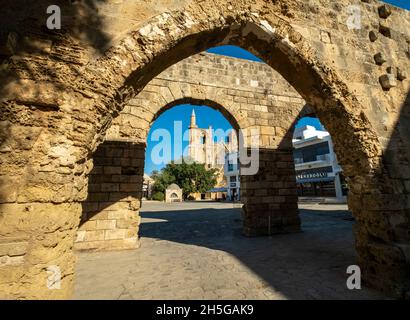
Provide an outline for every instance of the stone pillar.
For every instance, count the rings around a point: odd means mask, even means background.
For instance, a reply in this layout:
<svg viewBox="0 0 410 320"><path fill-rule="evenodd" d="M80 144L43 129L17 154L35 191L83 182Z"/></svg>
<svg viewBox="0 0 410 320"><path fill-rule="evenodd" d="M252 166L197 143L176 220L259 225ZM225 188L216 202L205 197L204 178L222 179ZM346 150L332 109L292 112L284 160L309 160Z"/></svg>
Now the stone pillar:
<svg viewBox="0 0 410 320"><path fill-rule="evenodd" d="M378 176L356 176L349 181L349 191L348 200L349 206L356 220L354 228L357 254L357 262L361 269L363 282L367 285L374 288L392 293L398 297L409 298L410 286L410 256L409 210L410 198L405 190L402 194L387 192L394 191L386 175ZM384 188L384 192L380 192L380 188Z"/></svg>
<svg viewBox="0 0 410 320"><path fill-rule="evenodd" d="M342 186L340 177L340 173L336 173L334 182L335 186L336 198L339 200L343 200L344 197L343 196Z"/></svg>
<svg viewBox="0 0 410 320"><path fill-rule="evenodd" d="M246 236L263 236L281 233L300 232L300 220L298 214L298 199L293 158L293 154L291 150L279 150L261 149L259 156L259 172L255 175L241 175L241 199L244 204L243 209L243 217L244 221L243 232Z"/></svg>
<svg viewBox="0 0 410 320"><path fill-rule="evenodd" d="M138 232L140 219L139 212L142 194L145 145L119 141L104 141L97 149L93 156L94 162L94 167L89 177L89 185L88 198L83 204L83 214L75 242L75 249L81 250L94 249L105 249L109 250L122 249L131 249L139 247Z"/></svg>
<svg viewBox="0 0 410 320"><path fill-rule="evenodd" d="M5 203L0 206L0 299L70 299L73 287L75 257L72 250L73 243L81 212L81 204L77 202L58 204L34 202L30 203Z"/></svg>
<svg viewBox="0 0 410 320"><path fill-rule="evenodd" d="M61 113L49 111L45 117L44 112L34 107L29 108L13 105L8 114L16 119L30 122L21 124L7 121L0 121L0 155L1 159L0 172L0 299L67 299L72 294L75 257L72 250L75 236L81 216L81 201L87 197L86 176L91 169L91 164L87 159L87 149L83 147L86 134L79 129L73 130L70 126L71 117L62 117ZM34 127L28 119L42 119L61 119L61 122L50 123L44 122L44 127ZM72 133L75 138L66 136ZM3 104L1 109L7 113Z"/></svg>

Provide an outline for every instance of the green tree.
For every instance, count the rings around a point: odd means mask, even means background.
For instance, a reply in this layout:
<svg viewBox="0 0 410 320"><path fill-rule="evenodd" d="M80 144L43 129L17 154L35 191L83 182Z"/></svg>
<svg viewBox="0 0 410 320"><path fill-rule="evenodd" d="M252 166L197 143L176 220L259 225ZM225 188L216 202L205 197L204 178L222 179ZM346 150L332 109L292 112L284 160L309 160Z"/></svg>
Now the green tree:
<svg viewBox="0 0 410 320"><path fill-rule="evenodd" d="M157 174L153 175L155 182L153 186L153 192L161 192L165 193L166 188L171 184L174 183L182 188L184 200L192 193L203 193L213 188L216 184L216 169L206 169L204 164L195 163L188 163L184 162L180 163L175 163L171 162Z"/></svg>
<svg viewBox="0 0 410 320"><path fill-rule="evenodd" d="M164 197L164 193L160 192L155 192L152 197L152 200L160 201L164 201L165 195Z"/></svg>

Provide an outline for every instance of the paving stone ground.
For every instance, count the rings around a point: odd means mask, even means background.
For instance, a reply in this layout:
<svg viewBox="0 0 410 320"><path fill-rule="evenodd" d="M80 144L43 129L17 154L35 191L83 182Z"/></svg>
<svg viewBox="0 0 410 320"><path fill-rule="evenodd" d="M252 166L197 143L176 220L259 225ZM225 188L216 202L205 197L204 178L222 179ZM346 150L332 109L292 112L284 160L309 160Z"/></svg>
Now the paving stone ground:
<svg viewBox="0 0 410 320"><path fill-rule="evenodd" d="M144 202L142 212L141 247L135 250L103 252L78 252L74 299L384 299L389 298L379 292L364 287L360 290L350 290L346 289L347 267L355 263L354 241L352 228L354 223L345 205L300 204L303 232L294 234L276 235L270 237L246 238L241 235L240 206L227 203L205 202L194 202L167 204L151 202Z"/></svg>

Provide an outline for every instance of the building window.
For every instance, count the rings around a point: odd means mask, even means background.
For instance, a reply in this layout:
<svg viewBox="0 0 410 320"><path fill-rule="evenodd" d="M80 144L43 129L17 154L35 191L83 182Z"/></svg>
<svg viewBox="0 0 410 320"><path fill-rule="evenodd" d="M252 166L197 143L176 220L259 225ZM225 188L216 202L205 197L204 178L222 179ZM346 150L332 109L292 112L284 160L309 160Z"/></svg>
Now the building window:
<svg viewBox="0 0 410 320"><path fill-rule="evenodd" d="M230 176L230 182L236 182L236 176Z"/></svg>

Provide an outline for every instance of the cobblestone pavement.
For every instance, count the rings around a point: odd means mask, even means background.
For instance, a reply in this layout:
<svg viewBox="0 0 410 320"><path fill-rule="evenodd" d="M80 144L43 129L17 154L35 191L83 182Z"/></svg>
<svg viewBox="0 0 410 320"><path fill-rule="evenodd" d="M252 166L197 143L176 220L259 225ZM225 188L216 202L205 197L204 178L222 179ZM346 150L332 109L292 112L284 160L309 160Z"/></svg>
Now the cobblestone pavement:
<svg viewBox="0 0 410 320"><path fill-rule="evenodd" d="M246 238L241 235L240 206L224 203L199 202L167 204L147 202L143 204L141 234L141 248L134 250L111 252L86 252L78 253L74 299L383 299L388 297L369 289L351 291L346 288L347 266L355 263L355 253L353 247L352 227L354 223L345 205L300 204L303 232L299 233L256 238Z"/></svg>

